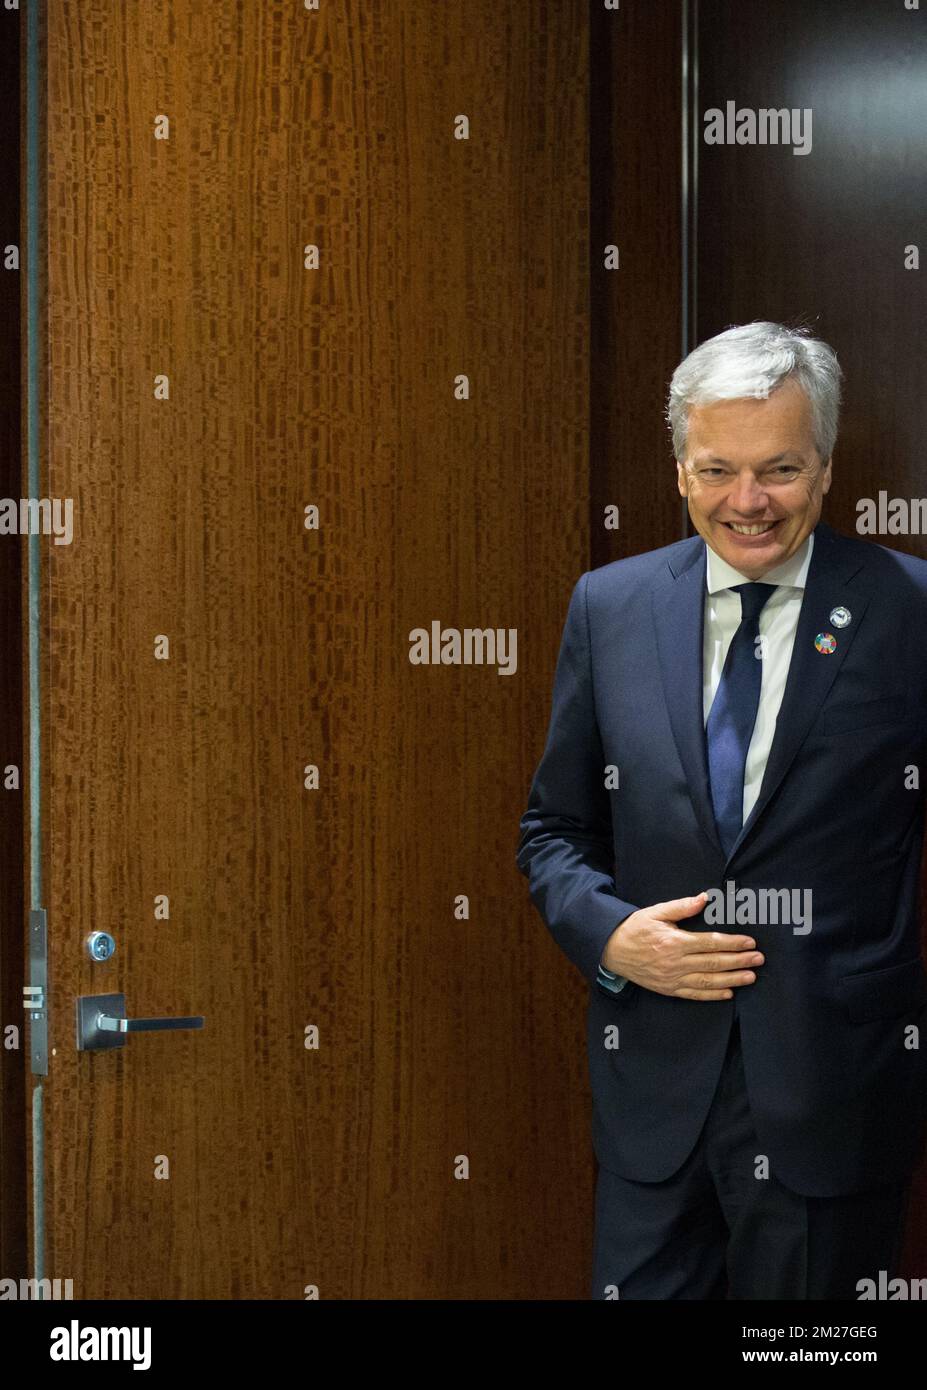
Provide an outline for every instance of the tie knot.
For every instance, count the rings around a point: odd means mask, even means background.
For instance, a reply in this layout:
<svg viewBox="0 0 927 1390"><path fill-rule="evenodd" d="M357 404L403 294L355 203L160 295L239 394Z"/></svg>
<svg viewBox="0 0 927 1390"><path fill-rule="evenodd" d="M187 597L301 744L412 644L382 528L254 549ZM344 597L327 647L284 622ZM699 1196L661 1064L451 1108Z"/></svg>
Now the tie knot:
<svg viewBox="0 0 927 1390"><path fill-rule="evenodd" d="M734 586L734 592L739 593L741 599L742 621L753 620L757 619L763 607L777 586L758 582L753 582Z"/></svg>

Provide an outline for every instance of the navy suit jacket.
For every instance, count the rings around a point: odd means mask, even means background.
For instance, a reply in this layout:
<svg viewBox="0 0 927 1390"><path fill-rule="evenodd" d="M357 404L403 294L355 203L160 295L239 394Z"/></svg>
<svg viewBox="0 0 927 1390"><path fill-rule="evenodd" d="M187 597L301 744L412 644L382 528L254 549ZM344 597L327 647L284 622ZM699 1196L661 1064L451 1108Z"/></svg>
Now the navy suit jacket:
<svg viewBox="0 0 927 1390"><path fill-rule="evenodd" d="M927 980L920 950L919 885L924 819L923 770L927 727L927 562L839 532L819 521L785 689L760 794L729 856L721 847L712 811L703 720L702 651L706 548L700 536L586 572L573 589L557 664L548 737L523 816L517 858L535 904L559 946L590 983L587 1035L595 1152L600 1164L631 1180L660 1181L674 1174L693 1149L714 1095L734 1015L739 1018L748 1095L761 1149L774 1176L800 1194L827 1197L863 1190L905 1178L920 1158L927 1107ZM630 982L616 995L596 982L603 945L621 920L637 908L727 885L739 888L811 890L812 930L802 935L783 924L712 925L700 913L677 926L751 935L766 958L753 984L737 987L730 1001L695 1001L664 996ZM849 610L850 622L838 628L829 616L837 606ZM821 632L837 638L829 655L814 645ZM607 767L617 768L619 787L606 790Z"/></svg>

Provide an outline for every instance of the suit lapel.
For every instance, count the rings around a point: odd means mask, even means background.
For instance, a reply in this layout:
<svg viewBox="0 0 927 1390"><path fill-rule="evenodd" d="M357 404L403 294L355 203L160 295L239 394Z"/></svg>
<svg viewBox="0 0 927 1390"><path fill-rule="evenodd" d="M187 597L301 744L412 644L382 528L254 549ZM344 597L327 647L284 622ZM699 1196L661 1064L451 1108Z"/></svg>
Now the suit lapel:
<svg viewBox="0 0 927 1390"><path fill-rule="evenodd" d="M652 593L652 612L665 697L672 729L695 814L702 829L719 853L723 853L711 801L703 716L702 671L704 600L706 585L706 546L700 536L689 539L672 557Z"/></svg>
<svg viewBox="0 0 927 1390"><path fill-rule="evenodd" d="M783 779L810 730L846 658L871 599L871 581L858 547L845 544L843 537L819 521L804 592L786 684L759 796L732 850L728 863L757 823ZM817 635L830 632L837 640L836 650L830 654L819 652L814 643ZM851 623L844 628L834 627L829 614L837 607L846 607L851 613Z"/></svg>

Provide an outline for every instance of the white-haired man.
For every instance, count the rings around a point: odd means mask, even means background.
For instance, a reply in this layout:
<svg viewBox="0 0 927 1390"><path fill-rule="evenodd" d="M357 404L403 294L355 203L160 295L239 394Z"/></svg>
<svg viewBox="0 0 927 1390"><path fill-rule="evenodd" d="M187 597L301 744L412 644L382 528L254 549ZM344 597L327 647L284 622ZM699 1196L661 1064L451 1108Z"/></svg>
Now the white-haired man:
<svg viewBox="0 0 927 1390"><path fill-rule="evenodd" d="M918 896L925 803L918 776L927 740L927 646L915 638L927 624L927 562L834 531L820 519L837 431L841 374L833 349L803 332L763 321L730 329L693 350L672 377L668 407L679 483L697 536L584 574L572 593L556 671L549 732L522 821L517 861L547 927L591 985L587 1021L597 1185L592 1297L630 1299L851 1299L897 1266L912 1171L922 1151L927 1090L927 981L920 953Z"/></svg>

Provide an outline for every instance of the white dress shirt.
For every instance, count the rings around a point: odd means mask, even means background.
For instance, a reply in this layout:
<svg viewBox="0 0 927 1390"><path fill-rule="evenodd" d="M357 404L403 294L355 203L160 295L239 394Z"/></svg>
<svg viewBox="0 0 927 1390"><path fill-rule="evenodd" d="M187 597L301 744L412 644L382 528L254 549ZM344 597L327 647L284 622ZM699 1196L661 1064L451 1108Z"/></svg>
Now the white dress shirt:
<svg viewBox="0 0 927 1390"><path fill-rule="evenodd" d="M762 640L761 687L757 716L747 754L744 777L743 824L747 819L760 791L786 683L814 541L813 531L792 558L760 575L758 582L778 585L775 592L770 595L759 616L759 635ZM723 559L706 543L707 554L703 638L703 718L706 723L720 680L728 648L742 618L740 595L732 590L735 585L752 582ZM598 981L613 994L619 992L628 981L599 965Z"/></svg>
<svg viewBox="0 0 927 1390"><path fill-rule="evenodd" d="M756 721L747 754L744 779L743 818L744 824L759 794L784 692L814 540L813 531L796 553L789 559L760 576L758 582L778 585L759 614L759 633L762 648L760 697ZM703 649L703 715L706 723L720 680L728 648L742 618L740 595L732 591L734 585L751 582L706 545L707 554Z"/></svg>

